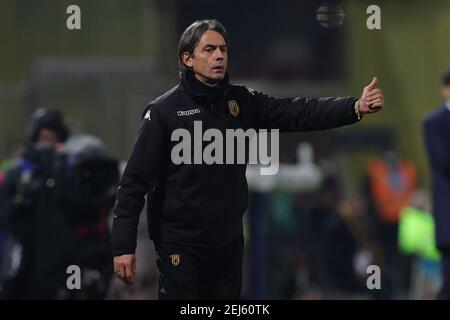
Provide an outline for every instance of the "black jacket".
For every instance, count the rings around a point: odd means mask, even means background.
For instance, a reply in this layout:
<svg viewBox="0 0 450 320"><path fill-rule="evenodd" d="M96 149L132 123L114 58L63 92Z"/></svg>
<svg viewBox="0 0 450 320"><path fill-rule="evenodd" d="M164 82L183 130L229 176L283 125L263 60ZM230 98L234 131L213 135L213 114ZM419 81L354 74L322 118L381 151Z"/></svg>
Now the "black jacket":
<svg viewBox="0 0 450 320"><path fill-rule="evenodd" d="M427 116L423 124L424 135L424 139L428 157L432 172L433 208L433 212L435 220L436 230L436 241L437 247L441 250L450 250L450 213L449 211L450 205L450 111L444 104Z"/></svg>
<svg viewBox="0 0 450 320"><path fill-rule="evenodd" d="M113 235L113 256L135 252L139 216L147 193L147 207L149 234L151 239L196 245L213 245L226 242L242 234L242 216L248 205L248 189L245 174L246 164L173 164L171 160L171 150L179 141L171 141L171 133L177 128L185 128L194 136L194 120L201 120L203 132L209 128L217 128L225 135L225 129L278 129L282 132L308 131L334 128L358 122L358 118L354 110L354 105L357 99L353 97L339 98L275 98L242 86L232 85L225 81L220 84L220 90L209 93L201 90L201 84L192 76L184 75L180 84L150 103L144 112L140 130L117 192L117 199L114 212Z"/></svg>

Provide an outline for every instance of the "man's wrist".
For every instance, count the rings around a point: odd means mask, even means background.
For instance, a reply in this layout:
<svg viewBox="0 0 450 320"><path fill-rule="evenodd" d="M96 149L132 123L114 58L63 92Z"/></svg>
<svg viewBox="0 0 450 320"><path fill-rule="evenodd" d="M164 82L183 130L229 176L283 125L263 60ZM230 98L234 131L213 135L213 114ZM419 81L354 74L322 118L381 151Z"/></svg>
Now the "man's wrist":
<svg viewBox="0 0 450 320"><path fill-rule="evenodd" d="M360 100L359 99L355 102L354 107L355 114L357 115L358 120L361 120L362 116L362 115L359 108L359 104Z"/></svg>

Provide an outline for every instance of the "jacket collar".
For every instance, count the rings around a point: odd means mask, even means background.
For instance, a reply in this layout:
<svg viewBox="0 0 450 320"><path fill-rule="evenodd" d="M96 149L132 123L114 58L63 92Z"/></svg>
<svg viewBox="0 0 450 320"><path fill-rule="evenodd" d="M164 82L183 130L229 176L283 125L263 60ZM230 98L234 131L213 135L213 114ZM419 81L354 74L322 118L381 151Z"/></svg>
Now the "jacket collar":
<svg viewBox="0 0 450 320"><path fill-rule="evenodd" d="M217 102L220 97L224 95L225 90L229 87L229 78L228 73L226 73L224 79L220 81L217 85L212 87L205 84L200 81L195 77L195 73L191 70L187 70L181 74L181 84L182 88L190 94L194 100L204 106L208 106Z"/></svg>

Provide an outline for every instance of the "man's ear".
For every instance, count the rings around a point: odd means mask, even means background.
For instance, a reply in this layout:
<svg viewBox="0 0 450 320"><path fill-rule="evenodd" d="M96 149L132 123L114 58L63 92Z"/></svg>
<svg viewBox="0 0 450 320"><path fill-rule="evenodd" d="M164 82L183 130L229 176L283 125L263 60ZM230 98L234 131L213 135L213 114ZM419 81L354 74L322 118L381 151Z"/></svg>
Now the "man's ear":
<svg viewBox="0 0 450 320"><path fill-rule="evenodd" d="M192 68L193 64L192 58L190 54L187 52L183 52L182 55L182 60L185 65L190 68Z"/></svg>

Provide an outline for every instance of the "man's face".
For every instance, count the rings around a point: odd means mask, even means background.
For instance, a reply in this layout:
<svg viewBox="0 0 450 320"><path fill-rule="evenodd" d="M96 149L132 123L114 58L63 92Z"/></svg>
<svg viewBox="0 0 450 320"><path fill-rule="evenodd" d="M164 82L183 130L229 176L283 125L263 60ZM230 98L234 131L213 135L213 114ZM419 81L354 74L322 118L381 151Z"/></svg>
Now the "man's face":
<svg viewBox="0 0 450 320"><path fill-rule="evenodd" d="M54 145L58 143L59 142L59 138L57 132L46 128L44 128L39 131L37 139L37 143L41 145Z"/></svg>
<svg viewBox="0 0 450 320"><path fill-rule="evenodd" d="M450 100L450 85L446 86L442 86L442 94L444 98L444 99L449 100Z"/></svg>
<svg viewBox="0 0 450 320"><path fill-rule="evenodd" d="M227 52L227 46L225 41L221 34L212 30L207 30L202 36L194 50L193 55L189 56L189 53L183 53L182 58L184 63L194 71L196 78L208 85L215 85L224 78L227 68L227 61L228 57Z"/></svg>

